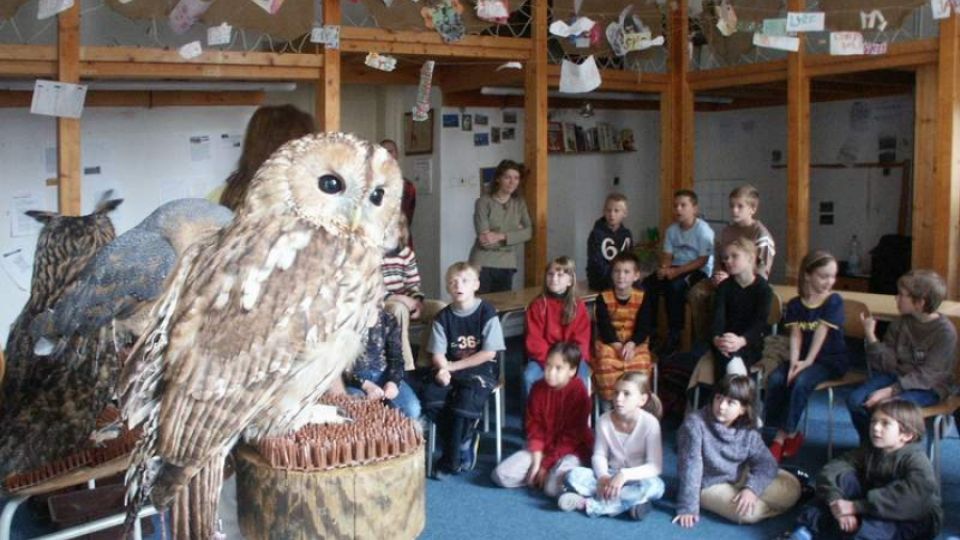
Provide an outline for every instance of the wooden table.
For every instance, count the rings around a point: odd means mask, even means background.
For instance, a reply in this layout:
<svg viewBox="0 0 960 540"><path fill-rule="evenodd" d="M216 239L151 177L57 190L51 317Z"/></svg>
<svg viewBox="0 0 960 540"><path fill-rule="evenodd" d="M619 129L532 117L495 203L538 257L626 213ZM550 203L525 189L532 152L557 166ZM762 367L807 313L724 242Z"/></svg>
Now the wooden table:
<svg viewBox="0 0 960 540"><path fill-rule="evenodd" d="M846 291L836 291L846 300L855 300L864 303L875 318L886 321L890 321L899 316L894 295ZM956 325L960 325L960 302L954 301L943 301L938 311L952 319ZM772 285L773 290L779 295L784 304L797 295L797 287L790 285Z"/></svg>

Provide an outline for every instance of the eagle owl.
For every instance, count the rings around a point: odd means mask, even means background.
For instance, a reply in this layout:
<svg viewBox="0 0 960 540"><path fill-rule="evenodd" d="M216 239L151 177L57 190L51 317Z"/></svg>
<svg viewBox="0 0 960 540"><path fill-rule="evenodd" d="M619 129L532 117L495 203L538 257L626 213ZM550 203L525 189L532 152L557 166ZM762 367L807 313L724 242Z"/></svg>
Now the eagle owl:
<svg viewBox="0 0 960 540"><path fill-rule="evenodd" d="M215 511L223 458L242 433L250 438L287 433L310 421L310 406L360 353L364 332L375 323L383 293L380 266L384 250L394 248L402 187L400 168L386 150L347 134L313 134L284 144L257 172L233 222L208 241L195 244L181 259L159 303L152 327L138 341L120 379L122 408L130 426L142 424L145 432L128 471L129 519L149 497L157 507L167 507L179 490L201 472L214 476L208 487ZM195 535L209 536L209 529Z"/></svg>
<svg viewBox="0 0 960 540"><path fill-rule="evenodd" d="M110 199L111 192L107 192L92 214L81 216L64 216L54 212L30 211L26 213L43 224L37 241L31 286L30 297L11 328L6 344L6 372L3 382L2 407L5 415L15 414L24 395L32 391L31 385L44 378L32 372L38 368L37 359L33 353L34 343L29 333L29 328L35 318L55 304L63 292L100 248L115 239L115 230L108 214L122 203L122 199Z"/></svg>

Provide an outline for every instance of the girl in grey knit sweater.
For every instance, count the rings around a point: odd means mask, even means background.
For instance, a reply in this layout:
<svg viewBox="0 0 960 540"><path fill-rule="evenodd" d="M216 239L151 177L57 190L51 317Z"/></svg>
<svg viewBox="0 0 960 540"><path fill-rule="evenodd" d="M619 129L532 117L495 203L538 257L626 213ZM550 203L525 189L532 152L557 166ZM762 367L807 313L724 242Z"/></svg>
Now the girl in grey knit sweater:
<svg viewBox="0 0 960 540"><path fill-rule="evenodd" d="M738 523L753 523L781 513L794 505L800 497L801 487L799 481L791 474L779 470L776 462L763 442L758 428L754 408L755 390L753 382L748 376L730 375L721 380L711 404L687 416L678 434L678 465L679 487L676 523L685 528L693 527L699 520L701 507Z"/></svg>

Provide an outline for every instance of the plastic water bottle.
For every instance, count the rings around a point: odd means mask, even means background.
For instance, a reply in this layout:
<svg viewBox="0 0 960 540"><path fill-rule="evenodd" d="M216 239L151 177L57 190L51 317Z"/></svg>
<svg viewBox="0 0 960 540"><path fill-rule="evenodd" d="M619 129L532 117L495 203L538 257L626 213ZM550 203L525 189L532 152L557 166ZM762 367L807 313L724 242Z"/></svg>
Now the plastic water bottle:
<svg viewBox="0 0 960 540"><path fill-rule="evenodd" d="M853 275L861 274L861 262L860 258L861 248L860 243L856 234L854 234L851 239L849 247L848 262L848 272Z"/></svg>

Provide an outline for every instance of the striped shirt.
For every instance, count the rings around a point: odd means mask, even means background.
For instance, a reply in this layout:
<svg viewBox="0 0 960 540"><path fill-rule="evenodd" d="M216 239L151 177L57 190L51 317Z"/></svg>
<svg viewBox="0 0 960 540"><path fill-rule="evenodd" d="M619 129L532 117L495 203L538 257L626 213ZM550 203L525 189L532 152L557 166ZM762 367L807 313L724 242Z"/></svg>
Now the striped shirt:
<svg viewBox="0 0 960 540"><path fill-rule="evenodd" d="M732 242L738 238L743 238L753 241L757 248L756 273L768 280L776 252L773 237L767 229L759 220L755 220L753 224L746 226L741 226L731 222L721 231L716 244L715 253L718 261L722 261L724 256L723 250Z"/></svg>
<svg viewBox="0 0 960 540"><path fill-rule="evenodd" d="M409 246L405 246L401 249L384 256L381 268L385 286L388 296L392 294L399 294L422 299L424 296L420 288L421 281L414 251Z"/></svg>

